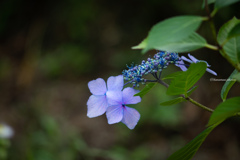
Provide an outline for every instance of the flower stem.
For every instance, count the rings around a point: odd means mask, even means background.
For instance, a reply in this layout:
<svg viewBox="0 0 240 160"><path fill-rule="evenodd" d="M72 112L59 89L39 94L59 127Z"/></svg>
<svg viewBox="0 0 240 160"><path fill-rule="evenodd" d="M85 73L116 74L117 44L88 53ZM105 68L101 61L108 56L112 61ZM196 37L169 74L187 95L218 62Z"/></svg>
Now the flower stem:
<svg viewBox="0 0 240 160"><path fill-rule="evenodd" d="M184 99L201 108L207 111L212 113L214 110L203 105L189 97L185 97L185 95L181 95ZM169 85L160 79L158 79L157 82L161 84L167 88L169 87Z"/></svg>
<svg viewBox="0 0 240 160"><path fill-rule="evenodd" d="M205 47L213 50L217 50L215 51L219 50L219 47L209 44L206 44Z"/></svg>
<svg viewBox="0 0 240 160"><path fill-rule="evenodd" d="M213 37L217 44L217 37L215 25L213 21L213 16L217 13L217 9L214 9L212 13L210 13L209 6L208 7L208 2L209 1L205 0L205 8L207 15L210 26L213 36Z"/></svg>
<svg viewBox="0 0 240 160"><path fill-rule="evenodd" d="M205 106L201 104L189 97L186 97L184 98L193 104L197 105L198 106L203 109L212 113L214 110Z"/></svg>

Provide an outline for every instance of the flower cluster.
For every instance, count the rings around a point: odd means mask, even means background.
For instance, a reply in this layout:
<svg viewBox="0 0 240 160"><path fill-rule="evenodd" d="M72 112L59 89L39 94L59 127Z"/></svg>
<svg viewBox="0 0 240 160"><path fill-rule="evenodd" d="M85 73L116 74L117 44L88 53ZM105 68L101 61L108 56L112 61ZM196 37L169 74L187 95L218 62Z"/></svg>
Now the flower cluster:
<svg viewBox="0 0 240 160"><path fill-rule="evenodd" d="M153 58L148 58L147 61L143 60L141 64L142 65L135 65L127 66L128 68L127 70L123 70L122 74L123 74L125 80L134 85L132 87L139 86L139 83L145 84L146 83L146 79L143 78L143 76L149 74L149 73L153 74L159 72L160 72L164 69L170 64L176 64L181 60L178 55L177 53L173 53L160 51L159 52L155 54Z"/></svg>
<svg viewBox="0 0 240 160"><path fill-rule="evenodd" d="M109 77L107 81L107 86L103 79L99 78L95 80L90 81L88 84L89 89L92 94L89 98L87 104L88 108L87 115L90 118L96 117L106 113L109 125L110 124L115 124L113 123L123 122L128 128L133 129L136 125L140 118L140 115L137 110L134 109L126 106L128 104L135 104L140 102L141 98L138 96L133 96L140 91L138 91L132 88L128 87L124 89L123 88L123 84L124 82L122 74L118 76L114 77L113 76Z"/></svg>
<svg viewBox="0 0 240 160"><path fill-rule="evenodd" d="M174 64L182 70L182 71L186 71L187 69L188 64L185 64L184 61L191 63L205 62L207 65L207 67L211 67L210 66L206 61L196 59L196 58L189 54L188 55L189 59L184 56L179 57L178 53L174 53L159 51L159 52L155 54L153 58L148 58L145 62L144 59L140 65L136 65L134 66L133 64L125 70L124 69L122 73L124 77L124 79L129 82L127 83L133 84L133 87L139 86L139 83L145 84L148 81L142 76L149 74L149 73L154 75L156 79L157 72L161 72L163 69L167 68L169 64ZM216 76L218 74L217 73L208 68L206 70L206 71Z"/></svg>

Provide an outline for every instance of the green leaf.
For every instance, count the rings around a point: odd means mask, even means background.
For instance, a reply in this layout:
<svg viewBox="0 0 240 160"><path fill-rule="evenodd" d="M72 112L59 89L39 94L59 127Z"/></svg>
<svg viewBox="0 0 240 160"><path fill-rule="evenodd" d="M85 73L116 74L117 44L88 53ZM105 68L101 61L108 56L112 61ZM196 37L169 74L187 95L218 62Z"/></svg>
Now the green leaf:
<svg viewBox="0 0 240 160"><path fill-rule="evenodd" d="M195 86L191 88L187 93L187 97L188 97L196 90L198 86Z"/></svg>
<svg viewBox="0 0 240 160"><path fill-rule="evenodd" d="M149 84L145 84L147 85L138 93L133 96L138 96L142 97L148 93L156 84L157 83L147 83Z"/></svg>
<svg viewBox="0 0 240 160"><path fill-rule="evenodd" d="M191 159L195 154L196 153L203 142L213 129L221 123L219 122L209 127L202 132L196 137L186 145L182 148L171 155L167 160L191 160Z"/></svg>
<svg viewBox="0 0 240 160"><path fill-rule="evenodd" d="M208 5L212 4L213 2L214 4L216 0L208 0L207 3L208 1ZM205 8L205 0L203 0L202 9Z"/></svg>
<svg viewBox="0 0 240 160"><path fill-rule="evenodd" d="M167 101L160 103L160 105L165 106L173 105L181 102L186 101L183 97L180 97Z"/></svg>
<svg viewBox="0 0 240 160"><path fill-rule="evenodd" d="M234 17L234 18L229 21L222 26L219 31L217 38L219 44L223 46L223 48L220 52L236 69L240 70L240 36L237 36L233 37L231 36L233 33L237 33L235 31L237 26L240 24L240 20ZM231 37L230 40L229 37Z"/></svg>
<svg viewBox="0 0 240 160"><path fill-rule="evenodd" d="M234 37L229 40L228 41L223 47L223 51L219 52L224 55L224 57L228 59L231 64L237 69L240 70L240 36L236 37Z"/></svg>
<svg viewBox="0 0 240 160"><path fill-rule="evenodd" d="M235 80L236 78L236 82L237 80L240 84L240 73L236 73L233 77Z"/></svg>
<svg viewBox="0 0 240 160"><path fill-rule="evenodd" d="M167 51L172 52L189 52L197 49L202 48L207 44L206 40L201 36L198 34L194 32L192 34L185 38L179 41L174 41L166 43L160 43L154 47L154 49Z"/></svg>
<svg viewBox="0 0 240 160"><path fill-rule="evenodd" d="M227 38L229 39L233 37L240 36L240 23L237 24L233 27L229 33ZM240 21L239 20L239 22L240 22Z"/></svg>
<svg viewBox="0 0 240 160"><path fill-rule="evenodd" d="M217 40L220 45L222 45L227 41L230 36L229 35L234 27L238 25L240 23L240 19L239 21L236 17L234 17L226 23L221 27L217 36Z"/></svg>
<svg viewBox="0 0 240 160"><path fill-rule="evenodd" d="M167 91L167 94L170 95L178 95L183 94L186 96L189 89L202 77L205 72L207 67L205 62L199 62L197 63L192 63L188 69L187 71L183 72L177 76L176 76L174 80L172 80Z"/></svg>
<svg viewBox="0 0 240 160"><path fill-rule="evenodd" d="M179 75L185 72L182 71L179 71L172 73L168 75L161 79L163 80L170 79L174 79Z"/></svg>
<svg viewBox="0 0 240 160"><path fill-rule="evenodd" d="M160 48L157 46L164 46L169 43L177 42L181 41L185 39L191 35L197 30L203 19L201 16L176 16L178 17L173 17L160 22L153 26L153 27L150 31L146 41L143 43L147 42L146 46L141 43L140 47L138 46L137 46L133 48L142 48L145 46L144 51L145 52L151 49Z"/></svg>
<svg viewBox="0 0 240 160"><path fill-rule="evenodd" d="M145 38L139 45L131 47L133 48L131 49L144 49L147 45L147 38Z"/></svg>
<svg viewBox="0 0 240 160"><path fill-rule="evenodd" d="M228 118L234 116L238 113L240 112L240 97L235 97L233 98L227 99L227 100L218 105L212 114L209 121L208 126L209 126L220 121L223 121Z"/></svg>
<svg viewBox="0 0 240 160"><path fill-rule="evenodd" d="M233 85L236 81L237 80L233 80L233 76L237 73L239 72L235 69L230 76L229 75L228 81L226 81L222 88L221 93L221 97L223 101L225 101L229 91Z"/></svg>
<svg viewBox="0 0 240 160"><path fill-rule="evenodd" d="M216 0L214 7L215 9L219 9L230 5L234 3L239 2L239 0Z"/></svg>

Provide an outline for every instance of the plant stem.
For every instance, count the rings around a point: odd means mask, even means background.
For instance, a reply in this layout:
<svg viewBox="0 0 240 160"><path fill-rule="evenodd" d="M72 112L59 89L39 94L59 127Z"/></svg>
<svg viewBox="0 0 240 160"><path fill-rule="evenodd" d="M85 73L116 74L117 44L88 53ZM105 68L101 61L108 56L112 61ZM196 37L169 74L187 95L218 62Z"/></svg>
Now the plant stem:
<svg viewBox="0 0 240 160"><path fill-rule="evenodd" d="M205 0L205 8L208 18L208 19L210 26L213 36L213 37L217 44L217 36L215 26L213 20L213 16L217 13L217 9L214 9L214 10L211 14L208 6L208 2L209 1Z"/></svg>
<svg viewBox="0 0 240 160"><path fill-rule="evenodd" d="M219 47L209 44L206 44L205 47L210 49L218 51L219 49Z"/></svg>
<svg viewBox="0 0 240 160"><path fill-rule="evenodd" d="M214 17L218 10L219 9L215 9L211 12L210 16L211 14L211 17Z"/></svg>
<svg viewBox="0 0 240 160"><path fill-rule="evenodd" d="M185 97L185 95L181 95L183 98L195 105L207 111L212 113L214 110L203 105L189 97ZM167 88L169 87L169 85L160 79L158 79L157 82L161 84Z"/></svg>
<svg viewBox="0 0 240 160"><path fill-rule="evenodd" d="M203 109L212 113L214 110L205 106L201 104L189 97L185 97L185 99L194 104L198 106Z"/></svg>

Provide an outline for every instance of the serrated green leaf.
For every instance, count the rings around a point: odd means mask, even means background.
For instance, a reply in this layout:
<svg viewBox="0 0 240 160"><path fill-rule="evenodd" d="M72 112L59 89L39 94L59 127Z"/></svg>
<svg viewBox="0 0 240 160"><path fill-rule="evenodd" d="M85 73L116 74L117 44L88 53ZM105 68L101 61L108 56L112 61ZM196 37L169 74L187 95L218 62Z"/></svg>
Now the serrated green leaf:
<svg viewBox="0 0 240 160"><path fill-rule="evenodd" d="M189 89L202 77L206 70L206 63L202 62L198 62L200 63L195 63L191 64L187 71L183 72L183 73L176 76L174 80L172 80L168 88L167 93L169 95L178 95L183 94L186 96Z"/></svg>
<svg viewBox="0 0 240 160"><path fill-rule="evenodd" d="M191 88L187 93L187 97L188 97L196 90L198 86L195 86Z"/></svg>
<svg viewBox="0 0 240 160"><path fill-rule="evenodd" d="M227 41L227 42L223 47L223 51L219 52L224 55L224 57L228 59L231 64L237 69L240 70L240 36L236 37L234 37Z"/></svg>
<svg viewBox="0 0 240 160"><path fill-rule="evenodd" d="M183 39L179 41L174 41L166 43L164 43L164 42L154 47L154 49L166 51L173 52L179 52L177 53L184 52L189 52L197 49L202 48L207 44L206 40L201 36L198 34L194 32L190 35L190 36Z"/></svg>
<svg viewBox="0 0 240 160"><path fill-rule="evenodd" d="M133 96L138 96L142 97L148 93L156 84L157 83L147 83L149 84L145 84L147 85L138 93Z"/></svg>
<svg viewBox="0 0 240 160"><path fill-rule="evenodd" d="M219 9L230 5L234 3L239 2L239 0L216 0L214 7L215 9Z"/></svg>
<svg viewBox="0 0 240 160"><path fill-rule="evenodd" d="M201 16L176 16L178 17L173 17L160 22L158 24L154 25L152 29L151 29L147 38L147 45L144 49L143 51L145 52L151 49L159 48L158 46L164 46L169 43L177 42L181 41L185 39L191 35L197 30L203 19Z"/></svg>
<svg viewBox="0 0 240 160"><path fill-rule="evenodd" d="M219 31L217 38L219 44L223 46L223 48L220 52L236 69L240 70L240 36L236 36L234 37L229 36L233 28L240 24L240 20L239 20L235 17L229 21L222 26ZM231 37L229 40L228 37Z"/></svg>
<svg viewBox="0 0 240 160"><path fill-rule="evenodd" d="M217 36L217 40L220 45L224 45L222 44L224 43L228 40L229 34L234 27L240 23L240 19L239 21L236 17L233 17L233 18L223 25L219 30L219 32Z"/></svg>
<svg viewBox="0 0 240 160"><path fill-rule="evenodd" d="M167 160L191 160L192 158L198 150L201 145L206 138L214 128L220 124L220 122L209 127L202 132L196 137L186 145L182 148L177 151L170 156Z"/></svg>
<svg viewBox="0 0 240 160"><path fill-rule="evenodd" d="M165 106L173 105L181 102L186 101L183 97L180 97L167 101L160 103L160 105Z"/></svg>
<svg viewBox="0 0 240 160"><path fill-rule="evenodd" d="M222 88L221 93L221 97L223 101L225 101L229 91L233 85L236 81L237 80L233 80L233 76L237 73L239 72L236 70L234 70L231 75L230 75L228 79L230 80L226 81Z"/></svg>
<svg viewBox="0 0 240 160"><path fill-rule="evenodd" d="M209 121L208 126L209 126L220 121L223 121L228 118L234 116L238 113L240 112L240 97L235 97L233 98L227 99L227 100L218 105L212 114Z"/></svg>

